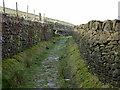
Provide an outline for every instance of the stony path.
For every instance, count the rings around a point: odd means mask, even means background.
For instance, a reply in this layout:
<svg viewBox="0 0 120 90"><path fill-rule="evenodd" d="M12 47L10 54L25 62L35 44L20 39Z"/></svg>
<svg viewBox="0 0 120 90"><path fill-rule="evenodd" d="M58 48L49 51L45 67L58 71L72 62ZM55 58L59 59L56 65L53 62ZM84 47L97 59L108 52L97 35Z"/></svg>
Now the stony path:
<svg viewBox="0 0 120 90"><path fill-rule="evenodd" d="M35 74L36 74L34 78L30 79L34 82L37 82L35 83L33 88L57 88L58 79L59 77L58 66L60 58L60 54L59 56L58 53L55 53L61 51L62 48L64 48L63 44L64 46L64 43L68 40L65 38L62 39L58 42L60 43L56 45L49 53L48 57L46 59L41 62L41 69L39 70L37 70Z"/></svg>

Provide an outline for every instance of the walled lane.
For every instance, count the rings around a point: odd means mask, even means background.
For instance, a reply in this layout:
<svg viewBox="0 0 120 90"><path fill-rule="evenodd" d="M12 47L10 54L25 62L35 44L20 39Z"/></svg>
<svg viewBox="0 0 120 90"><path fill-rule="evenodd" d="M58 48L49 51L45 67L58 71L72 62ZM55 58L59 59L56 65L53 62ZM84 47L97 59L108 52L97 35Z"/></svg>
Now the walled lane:
<svg viewBox="0 0 120 90"><path fill-rule="evenodd" d="M41 62L41 65L39 69L36 69L36 71L32 71L32 70L30 71L34 73L31 75L34 75L30 77L33 77L29 79L29 81L26 86L28 87L35 88L59 88L59 80L61 77L60 78L59 67L60 57L64 54L66 53L61 53L64 51L62 50L66 48L65 42L66 43L68 38L61 38L52 50L51 49L47 58Z"/></svg>

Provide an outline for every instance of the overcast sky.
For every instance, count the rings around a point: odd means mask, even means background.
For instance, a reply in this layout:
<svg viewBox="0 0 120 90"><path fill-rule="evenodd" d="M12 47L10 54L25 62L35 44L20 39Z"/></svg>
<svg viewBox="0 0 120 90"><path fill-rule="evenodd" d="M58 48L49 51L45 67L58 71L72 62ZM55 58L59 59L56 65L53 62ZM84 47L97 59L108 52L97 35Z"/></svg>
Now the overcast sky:
<svg viewBox="0 0 120 90"><path fill-rule="evenodd" d="M48 17L60 20L69 22L74 24L77 25L86 23L91 20L99 20L103 21L109 19L113 20L118 18L118 1L120 1L120 0L5 0L6 6L6 7L10 8L15 9L15 3L18 2L18 9L22 11L27 11L27 5L29 5L29 13L33 13L35 8L35 12L37 15L40 11L41 12L43 16L43 13L45 13L45 16ZM0 6L2 6L2 0L0 0Z"/></svg>

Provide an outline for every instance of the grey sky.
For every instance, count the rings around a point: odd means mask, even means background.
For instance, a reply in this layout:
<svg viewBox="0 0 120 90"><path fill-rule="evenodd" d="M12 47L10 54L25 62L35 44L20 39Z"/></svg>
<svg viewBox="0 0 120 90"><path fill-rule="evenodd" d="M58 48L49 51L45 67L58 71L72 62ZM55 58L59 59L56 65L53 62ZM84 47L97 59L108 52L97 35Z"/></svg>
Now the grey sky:
<svg viewBox="0 0 120 90"><path fill-rule="evenodd" d="M101 20L103 21L109 19L113 20L118 18L118 2L119 0L5 0L6 4L6 7L15 9L15 2L17 1L19 6L18 9L22 11L27 11L27 5L29 5L29 12L32 13L33 13L34 9L36 10L36 14L39 14L37 13L41 12L43 16L43 14L44 12L46 16L52 18L69 22L75 24L81 24L86 23L91 20ZM0 0L0 6L2 6L2 0Z"/></svg>

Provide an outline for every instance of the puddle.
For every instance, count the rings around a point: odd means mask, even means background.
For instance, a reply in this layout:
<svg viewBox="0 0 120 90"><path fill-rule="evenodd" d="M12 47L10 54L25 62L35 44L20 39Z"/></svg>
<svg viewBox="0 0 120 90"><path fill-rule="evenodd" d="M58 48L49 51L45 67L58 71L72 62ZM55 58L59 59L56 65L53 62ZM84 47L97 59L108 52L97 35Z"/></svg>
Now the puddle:
<svg viewBox="0 0 120 90"><path fill-rule="evenodd" d="M38 86L42 86L42 84L38 84L40 85L35 85Z"/></svg>
<svg viewBox="0 0 120 90"><path fill-rule="evenodd" d="M70 81L70 79L63 79L66 81Z"/></svg>

